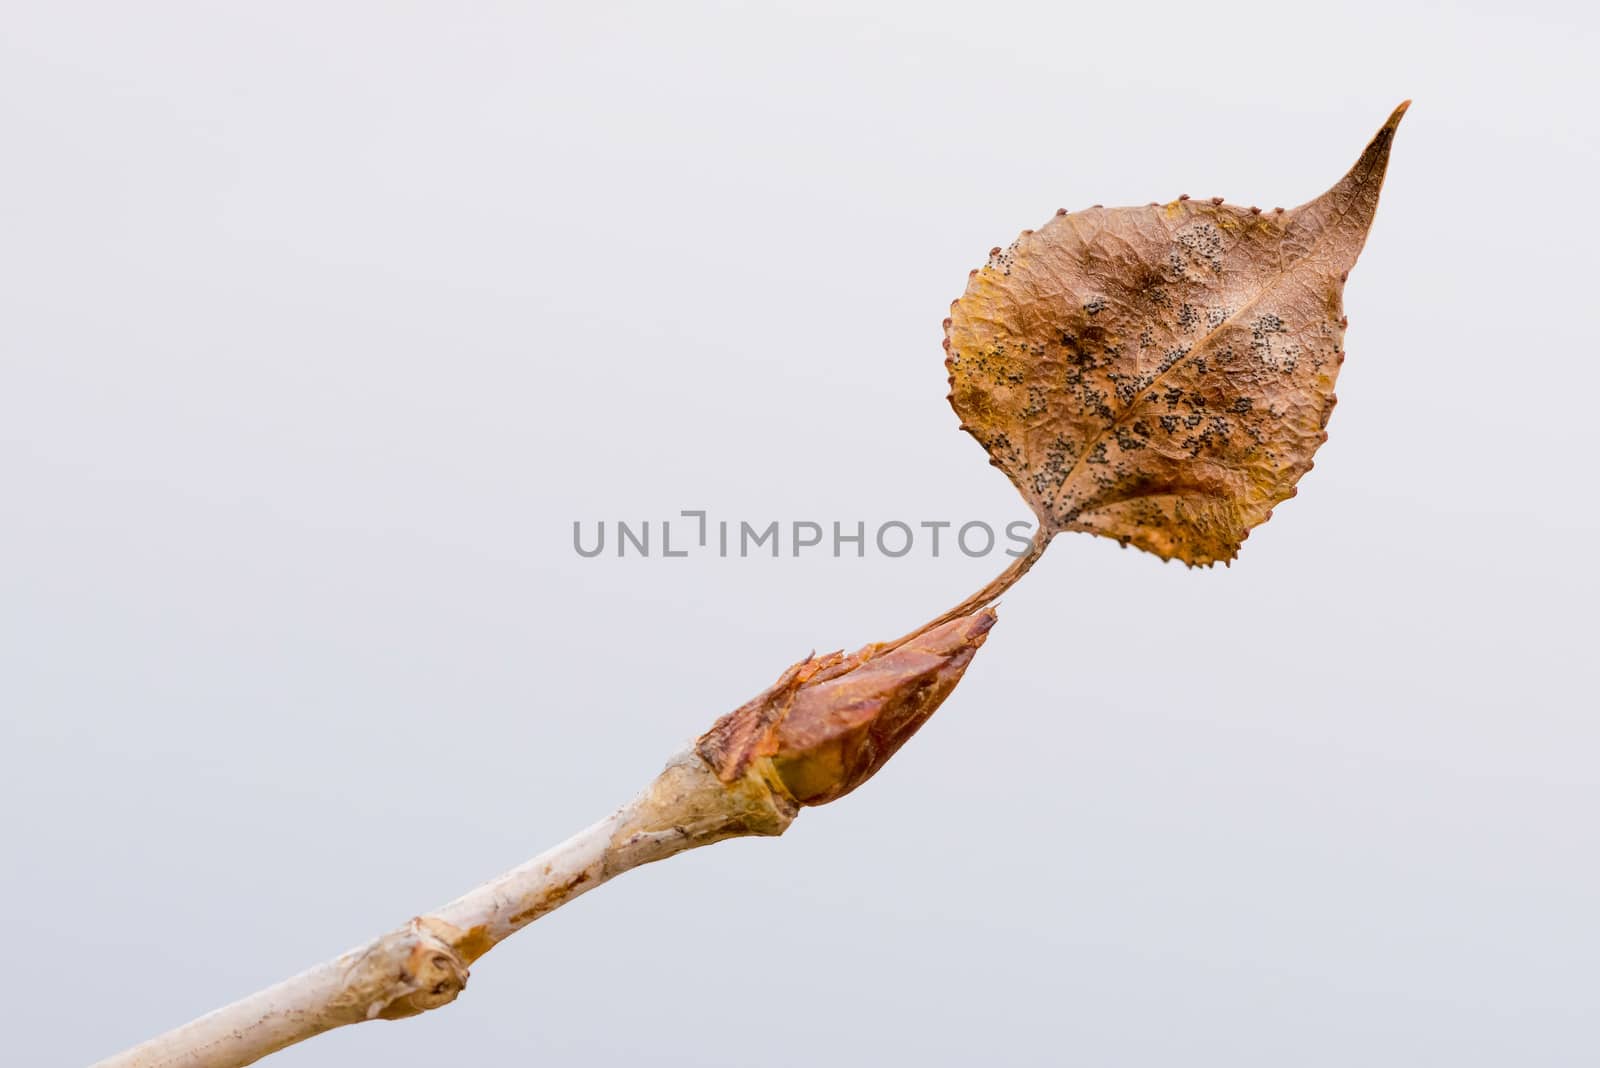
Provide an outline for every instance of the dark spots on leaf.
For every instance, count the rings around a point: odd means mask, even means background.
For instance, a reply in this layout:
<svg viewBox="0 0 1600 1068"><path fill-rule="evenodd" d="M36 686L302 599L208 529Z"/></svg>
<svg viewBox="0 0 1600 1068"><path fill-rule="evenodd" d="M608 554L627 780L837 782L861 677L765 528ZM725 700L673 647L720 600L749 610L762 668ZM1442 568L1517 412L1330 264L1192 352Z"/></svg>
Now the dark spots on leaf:
<svg viewBox="0 0 1600 1068"><path fill-rule="evenodd" d="M1011 469L1018 470L1026 468L1023 456L1006 433L1002 431L983 444L998 466L1003 465Z"/></svg>
<svg viewBox="0 0 1600 1068"><path fill-rule="evenodd" d="M1046 447L1042 468L1034 474L1033 483L1035 494L1040 497L1044 497L1059 489L1066 480L1077 451L1075 445L1062 435L1058 433Z"/></svg>
<svg viewBox="0 0 1600 1068"><path fill-rule="evenodd" d="M1107 376L1114 384L1118 399L1125 405L1131 403L1135 397L1151 385L1154 380L1154 376L1149 374L1133 375L1111 372Z"/></svg>
<svg viewBox="0 0 1600 1068"><path fill-rule="evenodd" d="M1276 314L1267 313L1251 321L1251 352L1262 364L1291 373L1296 367L1300 348L1287 339L1290 330Z"/></svg>
<svg viewBox="0 0 1600 1068"><path fill-rule="evenodd" d="M1214 273L1220 273L1225 244L1220 230L1211 221L1199 220L1181 229L1174 234L1175 246L1168 259L1181 275L1187 265L1204 266Z"/></svg>
<svg viewBox="0 0 1600 1068"><path fill-rule="evenodd" d="M1004 250L998 247L991 249L989 267L997 269L1005 276L1010 276L1016 257L1016 250L1020 242L1020 238Z"/></svg>
<svg viewBox="0 0 1600 1068"><path fill-rule="evenodd" d="M1285 332L1286 328L1280 317L1272 313L1268 313L1259 317L1251 323L1252 337L1261 337L1269 334Z"/></svg>

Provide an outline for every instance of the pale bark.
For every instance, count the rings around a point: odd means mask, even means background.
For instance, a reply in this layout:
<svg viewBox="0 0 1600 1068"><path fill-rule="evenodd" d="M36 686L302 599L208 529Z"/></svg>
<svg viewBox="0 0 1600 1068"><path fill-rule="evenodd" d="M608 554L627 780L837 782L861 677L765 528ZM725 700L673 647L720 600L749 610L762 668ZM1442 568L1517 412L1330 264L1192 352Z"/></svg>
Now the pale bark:
<svg viewBox="0 0 1600 1068"><path fill-rule="evenodd" d="M316 1035L341 1026L376 1019L399 1019L448 1004L465 988L470 964L500 941L555 908L633 867L734 836L782 834L799 809L772 771L771 760L756 761L742 778L725 784L692 747L671 761L658 778L634 801L562 843L443 906L338 957L98 1063L94 1068L237 1068Z"/></svg>
<svg viewBox="0 0 1600 1068"><path fill-rule="evenodd" d="M470 965L500 941L552 910L631 868L734 836L782 834L803 806L827 803L862 785L927 719L956 685L996 618L990 609L931 624L889 646L870 645L854 653L807 657L784 672L773 686L723 718L680 755L632 802L572 838L456 899L322 965L229 1005L103 1061L94 1068L237 1068L330 1029L376 1019L396 1020L448 1004L465 988ZM1027 569L1024 563L1009 569L1010 581Z"/></svg>

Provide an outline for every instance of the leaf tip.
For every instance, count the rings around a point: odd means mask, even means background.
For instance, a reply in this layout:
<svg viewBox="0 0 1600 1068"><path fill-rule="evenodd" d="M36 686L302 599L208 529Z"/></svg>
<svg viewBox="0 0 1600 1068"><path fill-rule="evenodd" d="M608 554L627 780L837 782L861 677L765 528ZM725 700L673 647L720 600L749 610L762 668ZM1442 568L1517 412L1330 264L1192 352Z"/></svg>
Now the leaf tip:
<svg viewBox="0 0 1600 1068"><path fill-rule="evenodd" d="M1335 204L1342 205L1341 213L1364 199L1356 216L1369 226L1376 206L1376 192L1383 185L1395 132L1411 104L1409 98L1400 103L1371 139L1355 163L1339 182L1315 200L1294 210L1296 215L1319 205Z"/></svg>
<svg viewBox="0 0 1600 1068"><path fill-rule="evenodd" d="M1365 169L1381 183L1393 140L1394 134L1411 104L1411 99L1406 99L1395 108L1385 123L1374 136L1351 173Z"/></svg>

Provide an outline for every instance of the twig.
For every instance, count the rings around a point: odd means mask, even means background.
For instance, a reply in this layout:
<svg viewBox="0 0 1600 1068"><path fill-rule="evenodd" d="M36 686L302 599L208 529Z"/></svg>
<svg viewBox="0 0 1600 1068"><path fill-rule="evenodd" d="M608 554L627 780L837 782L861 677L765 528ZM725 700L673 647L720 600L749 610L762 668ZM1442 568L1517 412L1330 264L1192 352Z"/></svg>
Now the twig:
<svg viewBox="0 0 1600 1068"><path fill-rule="evenodd" d="M105 1060L94 1068L237 1068L331 1029L374 1019L400 1019L448 1004L466 987L469 966L496 944L546 913L634 867L735 836L782 834L802 807L833 801L867 780L921 726L954 687L995 620L991 609L944 622L901 642L893 651L871 645L855 653L808 657L787 670L773 687L720 720L690 748L677 756L641 795L609 817L546 852L436 910L347 953Z"/></svg>

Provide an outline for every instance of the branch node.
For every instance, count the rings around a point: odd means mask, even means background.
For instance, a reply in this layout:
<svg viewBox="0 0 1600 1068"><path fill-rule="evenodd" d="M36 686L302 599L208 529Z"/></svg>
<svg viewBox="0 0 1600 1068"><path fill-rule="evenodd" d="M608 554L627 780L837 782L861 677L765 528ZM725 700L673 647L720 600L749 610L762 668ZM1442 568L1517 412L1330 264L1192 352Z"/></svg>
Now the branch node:
<svg viewBox="0 0 1600 1068"><path fill-rule="evenodd" d="M381 937L367 948L349 969L337 1005L351 1021L377 1019L402 1019L449 1004L465 989L469 975L468 966L453 946L463 934L441 920L419 916L404 926Z"/></svg>

